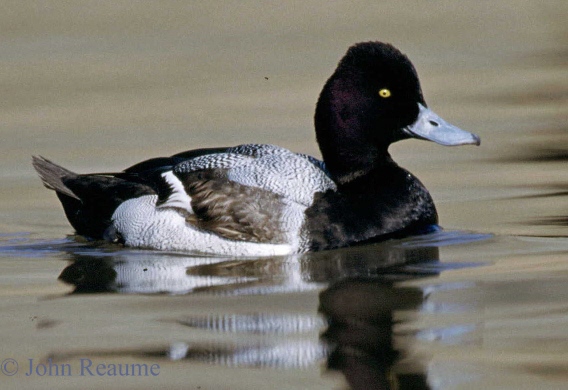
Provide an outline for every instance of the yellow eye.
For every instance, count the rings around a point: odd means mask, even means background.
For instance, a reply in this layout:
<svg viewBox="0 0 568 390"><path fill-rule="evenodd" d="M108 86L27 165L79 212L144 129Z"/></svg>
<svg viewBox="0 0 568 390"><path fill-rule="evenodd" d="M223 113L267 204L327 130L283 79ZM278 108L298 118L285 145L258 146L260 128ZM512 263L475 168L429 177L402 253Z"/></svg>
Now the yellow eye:
<svg viewBox="0 0 568 390"><path fill-rule="evenodd" d="M387 98L391 96L391 91L388 89L384 88L380 90L379 89L378 95L383 98Z"/></svg>

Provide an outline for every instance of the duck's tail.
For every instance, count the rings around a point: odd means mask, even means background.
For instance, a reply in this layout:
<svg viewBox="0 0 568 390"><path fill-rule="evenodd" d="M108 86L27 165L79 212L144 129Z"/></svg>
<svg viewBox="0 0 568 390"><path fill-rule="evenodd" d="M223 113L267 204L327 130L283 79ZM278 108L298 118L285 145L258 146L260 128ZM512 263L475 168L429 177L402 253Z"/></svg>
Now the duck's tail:
<svg viewBox="0 0 568 390"><path fill-rule="evenodd" d="M111 224L112 215L117 207L126 200L144 195L155 193L151 188L145 185L116 177L112 174L78 174L64 168L42 157L33 156L33 165L46 187L55 191L63 206L67 218L78 234L95 239L103 238L106 230Z"/></svg>
<svg viewBox="0 0 568 390"><path fill-rule="evenodd" d="M32 164L40 177L45 187L63 195L65 195L78 200L81 200L75 193L64 184L64 178L72 179L77 177L77 174L60 166L41 156L32 156Z"/></svg>

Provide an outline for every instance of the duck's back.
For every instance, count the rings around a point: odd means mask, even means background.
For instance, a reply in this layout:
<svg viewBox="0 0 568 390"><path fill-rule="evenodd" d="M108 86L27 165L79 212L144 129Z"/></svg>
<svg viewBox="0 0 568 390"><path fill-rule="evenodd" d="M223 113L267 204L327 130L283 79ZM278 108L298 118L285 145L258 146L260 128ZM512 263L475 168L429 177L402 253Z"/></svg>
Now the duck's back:
<svg viewBox="0 0 568 390"><path fill-rule="evenodd" d="M285 148L266 144L246 144L226 149L223 153L211 154L197 157L180 163L173 168L173 172L181 176L201 171L214 170L224 170L227 180L249 187L253 187L279 195L289 200L308 206L312 204L315 193L322 192L335 188L335 183L330 179L325 170L322 162L310 156L294 153Z"/></svg>

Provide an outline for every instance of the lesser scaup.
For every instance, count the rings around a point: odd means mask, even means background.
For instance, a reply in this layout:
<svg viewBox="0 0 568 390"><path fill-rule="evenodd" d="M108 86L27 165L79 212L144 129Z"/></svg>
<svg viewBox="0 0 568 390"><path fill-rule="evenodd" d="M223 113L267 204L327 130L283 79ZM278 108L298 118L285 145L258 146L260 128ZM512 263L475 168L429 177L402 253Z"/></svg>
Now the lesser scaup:
<svg viewBox="0 0 568 390"><path fill-rule="evenodd" d="M229 147L192 150L169 157L146 160L119 173L79 175L40 157L34 157L33 164L45 186L56 191L68 219L79 235L122 243L126 246L232 255L279 255L335 248L401 235L416 234L431 231L438 223L436 210L430 194L418 179L394 162L388 152L390 143L409 138L425 139L444 145L480 144L479 137L448 124L426 106L416 71L407 57L391 45L379 42L364 42L351 47L325 85L317 103L315 118L315 131L324 162L277 146L251 144Z"/></svg>

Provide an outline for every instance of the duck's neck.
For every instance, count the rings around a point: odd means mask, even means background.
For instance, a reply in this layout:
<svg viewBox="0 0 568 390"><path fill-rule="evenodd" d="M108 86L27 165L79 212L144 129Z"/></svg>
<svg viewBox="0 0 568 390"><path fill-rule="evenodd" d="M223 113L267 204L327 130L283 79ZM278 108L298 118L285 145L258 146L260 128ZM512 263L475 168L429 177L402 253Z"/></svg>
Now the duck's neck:
<svg viewBox="0 0 568 390"><path fill-rule="evenodd" d="M383 145L371 139L373 132L380 131L376 127L376 118L368 114L374 111L368 107L370 103L353 91L346 85L339 86L329 82L321 95L316 108L315 123L316 137L326 166L335 182L340 186L367 174L384 165L395 165L388 152L388 142Z"/></svg>
<svg viewBox="0 0 568 390"><path fill-rule="evenodd" d="M368 150L363 153L360 152L361 148L354 150L350 150L350 148L341 148L342 153L340 161L336 160L337 155L333 155L329 157L324 156L324 160L329 171L332 177L339 189L346 189L351 188L353 184L372 178L376 180L383 176L389 176L395 171L405 171L394 162L386 149L378 149ZM330 161L332 165L330 169Z"/></svg>

